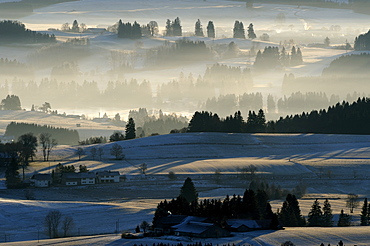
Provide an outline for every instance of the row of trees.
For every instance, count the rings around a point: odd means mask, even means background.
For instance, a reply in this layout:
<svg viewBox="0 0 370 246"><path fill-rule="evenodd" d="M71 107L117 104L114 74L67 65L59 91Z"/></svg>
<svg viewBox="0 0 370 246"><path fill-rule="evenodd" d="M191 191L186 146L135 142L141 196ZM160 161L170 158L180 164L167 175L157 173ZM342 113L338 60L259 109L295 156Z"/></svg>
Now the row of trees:
<svg viewBox="0 0 370 246"><path fill-rule="evenodd" d="M233 38L239 38L246 39L244 26L243 22L236 20L234 24L233 33ZM254 31L254 28L252 23L250 23L248 27L247 34L248 38L252 40L256 38L257 37Z"/></svg>
<svg viewBox="0 0 370 246"><path fill-rule="evenodd" d="M63 144L68 144L70 145L77 144L79 140L79 133L75 130L71 130L66 128L54 127L45 125L43 126L37 124L21 123L15 122L11 122L6 128L5 135L12 136L17 138L24 134L31 132L36 135L44 134L48 134L48 136L52 136L58 143Z"/></svg>
<svg viewBox="0 0 370 246"><path fill-rule="evenodd" d="M224 119L220 119L220 118L217 114L213 114L206 111L200 112L196 111L189 123L188 132L232 132L236 133L247 132L262 132L265 130L266 122L265 116L263 110L259 110L257 114L253 111L249 111L248 116L247 122L245 122L242 116L240 110L233 115L228 116Z"/></svg>
<svg viewBox="0 0 370 246"><path fill-rule="evenodd" d="M249 111L247 121L245 123L240 111L221 120L217 114L213 114L206 111L195 113L190 121L188 128L188 132L259 132L282 133L315 133L348 134L370 134L366 122L370 120L370 114L369 110L370 98L357 98L359 99L351 104L347 102L338 103L334 106L330 106L327 110L314 110L309 113L305 113L287 116L276 121L270 121L266 123L265 116L263 110L259 110L257 114L253 111Z"/></svg>

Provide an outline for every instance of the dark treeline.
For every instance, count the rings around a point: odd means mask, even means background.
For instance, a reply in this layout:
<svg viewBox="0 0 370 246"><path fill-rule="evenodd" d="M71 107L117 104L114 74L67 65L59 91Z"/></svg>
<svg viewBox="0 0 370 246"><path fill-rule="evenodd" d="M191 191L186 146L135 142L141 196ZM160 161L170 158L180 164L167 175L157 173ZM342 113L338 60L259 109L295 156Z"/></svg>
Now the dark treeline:
<svg viewBox="0 0 370 246"><path fill-rule="evenodd" d="M370 98L357 98L359 99L351 104L347 102L338 103L334 106L330 106L327 110L314 110L309 113L305 113L287 116L276 121L270 121L266 123L265 116L263 110L259 110L258 115L254 112L249 111L246 123L239 111L221 120L218 115L210 113L206 111L200 112L195 112L188 126L188 132L232 132L236 133L245 132L258 132L281 133L311 133L334 134L370 134L370 129L367 123L370 119Z"/></svg>
<svg viewBox="0 0 370 246"><path fill-rule="evenodd" d="M2 20L4 21L0 21L0 42L9 42L32 43L46 43L55 42L56 40L54 35L45 34L30 30L25 28L25 25L20 22L16 21L8 20Z"/></svg>
<svg viewBox="0 0 370 246"><path fill-rule="evenodd" d="M174 43L167 42L163 45L158 48L154 48L150 49L147 53L147 65L152 67L173 66L190 63L191 62L202 61L212 59L212 54L210 50L206 45L204 41L193 41L185 38L174 41L176 42Z"/></svg>
<svg viewBox="0 0 370 246"><path fill-rule="evenodd" d="M63 144L72 145L78 144L79 139L79 135L77 131L64 128L55 127L43 125L43 126L35 124L21 123L11 122L6 128L5 135L9 136L13 136L16 138L24 134L32 132L36 136L42 133L48 133L52 135L54 139L56 139L59 144Z"/></svg>
<svg viewBox="0 0 370 246"><path fill-rule="evenodd" d="M269 122L267 128L267 132L292 133L315 133L338 134L370 134L370 129L367 123L370 119L370 98L359 98L357 101L350 104L344 101L328 108L327 110L320 110L318 111L314 110L309 113L303 113L299 115L289 116L280 119L275 122Z"/></svg>

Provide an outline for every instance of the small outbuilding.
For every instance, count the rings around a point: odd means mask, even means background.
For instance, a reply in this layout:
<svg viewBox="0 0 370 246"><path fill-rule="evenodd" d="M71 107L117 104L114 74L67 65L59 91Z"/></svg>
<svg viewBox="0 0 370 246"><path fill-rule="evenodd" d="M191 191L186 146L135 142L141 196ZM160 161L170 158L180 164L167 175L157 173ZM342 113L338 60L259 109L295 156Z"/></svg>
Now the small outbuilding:
<svg viewBox="0 0 370 246"><path fill-rule="evenodd" d="M202 238L215 238L226 237L230 236L230 232L213 223L209 223L203 222L209 220L206 218L196 217L192 216L188 216L183 222L179 224L172 227L174 230L176 236L184 236Z"/></svg>
<svg viewBox="0 0 370 246"><path fill-rule="evenodd" d="M262 228L261 225L258 224L256 220L238 219L231 219L226 221L231 231L236 232L246 232L254 230L258 230Z"/></svg>

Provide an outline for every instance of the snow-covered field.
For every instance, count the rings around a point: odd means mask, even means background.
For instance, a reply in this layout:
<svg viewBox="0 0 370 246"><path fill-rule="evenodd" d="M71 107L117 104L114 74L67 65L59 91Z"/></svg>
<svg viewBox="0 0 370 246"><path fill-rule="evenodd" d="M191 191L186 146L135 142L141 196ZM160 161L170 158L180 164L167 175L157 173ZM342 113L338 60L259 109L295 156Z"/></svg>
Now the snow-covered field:
<svg viewBox="0 0 370 246"><path fill-rule="evenodd" d="M73 215L76 225L73 233L81 235L103 233L114 233L118 220L120 230L133 230L135 226L144 220L151 222L155 208L159 201L176 197L186 176L191 176L201 198L217 198L222 199L228 194L242 194L250 182L235 179L240 169L251 164L256 165L259 177L280 185L284 188L290 189L301 182L308 186L307 194L300 201L303 216L307 216L313 201L318 197L321 204L327 197L331 202L336 221L341 209L345 209L345 200L346 194L354 192L362 198L370 195L370 181L367 173L369 164L369 136L296 134L283 134L279 135L261 134L190 133L186 134L172 134L118 142L123 148L127 159L118 161L108 154L112 144L97 145L103 148L105 154L102 161L93 161L89 155L92 146L85 146L86 155L81 161L77 160L74 147L65 147L61 146L52 153L52 158L58 159L49 163L36 162L26 171L30 174L35 171L49 172L58 162L69 165L86 165L91 171L104 170L116 170L126 175L127 181L111 186L94 186L42 189L34 189L35 200L24 200L23 191L0 190L0 218L8 223L0 224L0 229L10 241L35 240L39 232L40 238L45 238L43 220L50 209L58 209L65 215ZM299 245L308 245L315 237L315 244L323 242L334 244L341 239L351 244L366 245L370 242L369 229L356 226L346 230L335 228L294 228L276 232L256 232L236 235L236 237L212 241L220 243L232 242L240 244L265 245L275 245L289 239ZM104 237L88 240L96 240L97 245L132 245L139 242L158 242L158 240L131 241L119 240L115 237ZM141 176L137 166L144 162L148 165L147 176ZM77 239L69 239L64 245L85 245ZM221 184L214 181L214 173L217 168L221 173ZM355 209L353 224L358 226L360 209ZM273 211L281 207L282 201L272 201ZM169 180L167 175L170 170L177 175L177 180ZM327 176L327 170L331 170L331 178Z"/></svg>

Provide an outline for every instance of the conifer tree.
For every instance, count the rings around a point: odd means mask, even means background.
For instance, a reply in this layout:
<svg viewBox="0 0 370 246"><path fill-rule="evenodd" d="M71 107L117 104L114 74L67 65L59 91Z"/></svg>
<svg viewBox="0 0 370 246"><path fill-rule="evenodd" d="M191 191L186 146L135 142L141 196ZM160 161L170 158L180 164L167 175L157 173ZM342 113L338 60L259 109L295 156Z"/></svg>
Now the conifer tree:
<svg viewBox="0 0 370 246"><path fill-rule="evenodd" d="M166 36L173 36L173 33L171 21L168 19L167 18L166 25Z"/></svg>
<svg viewBox="0 0 370 246"><path fill-rule="evenodd" d="M204 37L203 30L201 23L202 22L198 19L196 23L195 24L195 36L202 37Z"/></svg>
<svg viewBox="0 0 370 246"><path fill-rule="evenodd" d="M79 32L79 25L77 21L78 20L74 20L74 21L72 25L71 31L74 32Z"/></svg>
<svg viewBox="0 0 370 246"><path fill-rule="evenodd" d="M253 190L246 189L246 190L244 193L242 204L242 211L241 211L245 218L250 219L258 219L260 218L255 194Z"/></svg>
<svg viewBox="0 0 370 246"><path fill-rule="evenodd" d="M129 118L129 120L126 126L125 133L125 137L126 135L125 139L132 139L136 138L136 132L135 123L133 119L134 118Z"/></svg>
<svg viewBox="0 0 370 246"><path fill-rule="evenodd" d="M256 38L257 37L254 31L253 25L251 22L250 25L248 27L248 38L252 40Z"/></svg>
<svg viewBox="0 0 370 246"><path fill-rule="evenodd" d="M323 206L323 211L322 226L328 227L332 227L333 225L333 218L331 206L328 200L329 199L326 199Z"/></svg>
<svg viewBox="0 0 370 246"><path fill-rule="evenodd" d="M320 204L319 203L317 198L314 202L308 215L308 220L307 218L308 224L308 226L321 226L322 224L322 217L323 213L322 213Z"/></svg>
<svg viewBox="0 0 370 246"><path fill-rule="evenodd" d="M188 177L181 188L179 197L183 198L184 199L189 203L191 203L198 200L198 194L194 185L190 177Z"/></svg>
<svg viewBox="0 0 370 246"><path fill-rule="evenodd" d="M182 36L182 29L181 22L178 16L174 21L172 25L173 35L174 36Z"/></svg>
<svg viewBox="0 0 370 246"><path fill-rule="evenodd" d="M366 199L365 197L364 202L361 213L361 224L359 225L364 226L368 226L369 224L369 219L368 214L369 216L369 210L367 198Z"/></svg>
<svg viewBox="0 0 370 246"><path fill-rule="evenodd" d="M214 25L212 21L209 21L207 27L207 34L208 38L215 38L215 30Z"/></svg>
<svg viewBox="0 0 370 246"><path fill-rule="evenodd" d="M305 220L301 214L301 209L300 211L299 203L295 196L296 195L288 194L278 215L279 215L279 219L281 222L283 226L304 226L305 224Z"/></svg>
<svg viewBox="0 0 370 246"><path fill-rule="evenodd" d="M339 218L337 226L340 227L350 226L351 222L351 216L349 214L345 214L342 208L340 215L339 214Z"/></svg>

